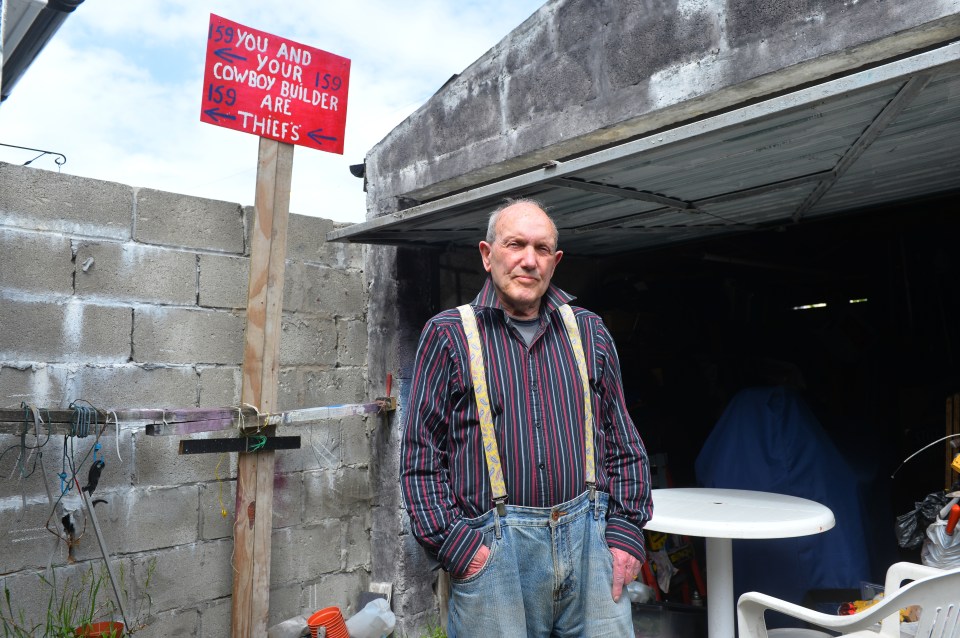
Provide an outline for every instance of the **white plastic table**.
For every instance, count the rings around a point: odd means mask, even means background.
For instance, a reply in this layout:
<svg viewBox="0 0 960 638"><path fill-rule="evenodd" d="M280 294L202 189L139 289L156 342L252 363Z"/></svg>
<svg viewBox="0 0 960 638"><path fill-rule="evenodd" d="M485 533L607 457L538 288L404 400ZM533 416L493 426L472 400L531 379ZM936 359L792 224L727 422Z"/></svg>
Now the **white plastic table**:
<svg viewBox="0 0 960 638"><path fill-rule="evenodd" d="M708 633L710 638L733 638L735 634L735 603L733 593L732 539L766 539L796 537L824 532L832 528L836 522L832 511L820 503L797 497L760 491L712 488L670 488L652 490L654 513L646 525L647 530L706 538L707 599Z"/></svg>

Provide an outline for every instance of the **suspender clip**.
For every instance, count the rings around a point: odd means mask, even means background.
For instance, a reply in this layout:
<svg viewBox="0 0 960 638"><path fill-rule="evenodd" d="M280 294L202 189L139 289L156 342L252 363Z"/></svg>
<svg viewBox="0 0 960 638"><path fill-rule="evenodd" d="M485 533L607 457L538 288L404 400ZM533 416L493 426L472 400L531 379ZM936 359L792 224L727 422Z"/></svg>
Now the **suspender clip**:
<svg viewBox="0 0 960 638"><path fill-rule="evenodd" d="M596 482L588 482L587 485L589 493L589 500L594 503L596 496Z"/></svg>
<svg viewBox="0 0 960 638"><path fill-rule="evenodd" d="M506 517L506 501L507 497L503 496L495 499L494 500L496 507L497 512L500 517Z"/></svg>

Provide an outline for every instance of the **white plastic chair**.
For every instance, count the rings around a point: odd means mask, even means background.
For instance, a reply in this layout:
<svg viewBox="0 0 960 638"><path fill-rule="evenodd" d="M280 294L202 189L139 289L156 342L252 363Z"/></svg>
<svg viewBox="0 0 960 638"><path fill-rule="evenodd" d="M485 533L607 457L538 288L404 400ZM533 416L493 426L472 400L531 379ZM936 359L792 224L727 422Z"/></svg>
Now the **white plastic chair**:
<svg viewBox="0 0 960 638"><path fill-rule="evenodd" d="M773 610L816 626L840 634L846 638L900 638L899 610L916 604L922 610L916 633L917 638L960 638L960 569L944 570L911 563L897 563L888 570L885 583L885 595L881 601L853 615L841 616L822 613L757 592L749 592L742 595L737 604L739 638L764 638L790 635L790 630L773 630L768 634L764 617L764 611ZM901 588L901 582L908 579L916 579ZM810 629L795 635L812 635Z"/></svg>

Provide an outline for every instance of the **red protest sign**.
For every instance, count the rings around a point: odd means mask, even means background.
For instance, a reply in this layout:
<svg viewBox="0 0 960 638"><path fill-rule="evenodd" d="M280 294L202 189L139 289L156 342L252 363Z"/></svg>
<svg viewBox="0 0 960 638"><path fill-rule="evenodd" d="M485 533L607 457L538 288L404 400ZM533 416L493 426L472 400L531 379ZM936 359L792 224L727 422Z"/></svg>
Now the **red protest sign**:
<svg viewBox="0 0 960 638"><path fill-rule="evenodd" d="M211 13L208 35L201 116L201 121L284 142L342 154L346 121L350 60L327 52L244 26Z"/></svg>

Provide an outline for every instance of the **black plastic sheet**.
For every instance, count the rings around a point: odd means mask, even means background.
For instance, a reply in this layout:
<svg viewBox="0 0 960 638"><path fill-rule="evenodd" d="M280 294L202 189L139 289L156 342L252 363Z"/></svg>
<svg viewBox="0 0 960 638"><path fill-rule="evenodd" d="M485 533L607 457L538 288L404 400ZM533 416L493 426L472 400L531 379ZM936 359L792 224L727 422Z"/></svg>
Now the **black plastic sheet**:
<svg viewBox="0 0 960 638"><path fill-rule="evenodd" d="M927 495L921 502L916 502L913 510L897 517L895 529L898 544L902 549L914 549L921 546L925 538L928 526L936 521L939 513L949 500L943 492L937 492Z"/></svg>

